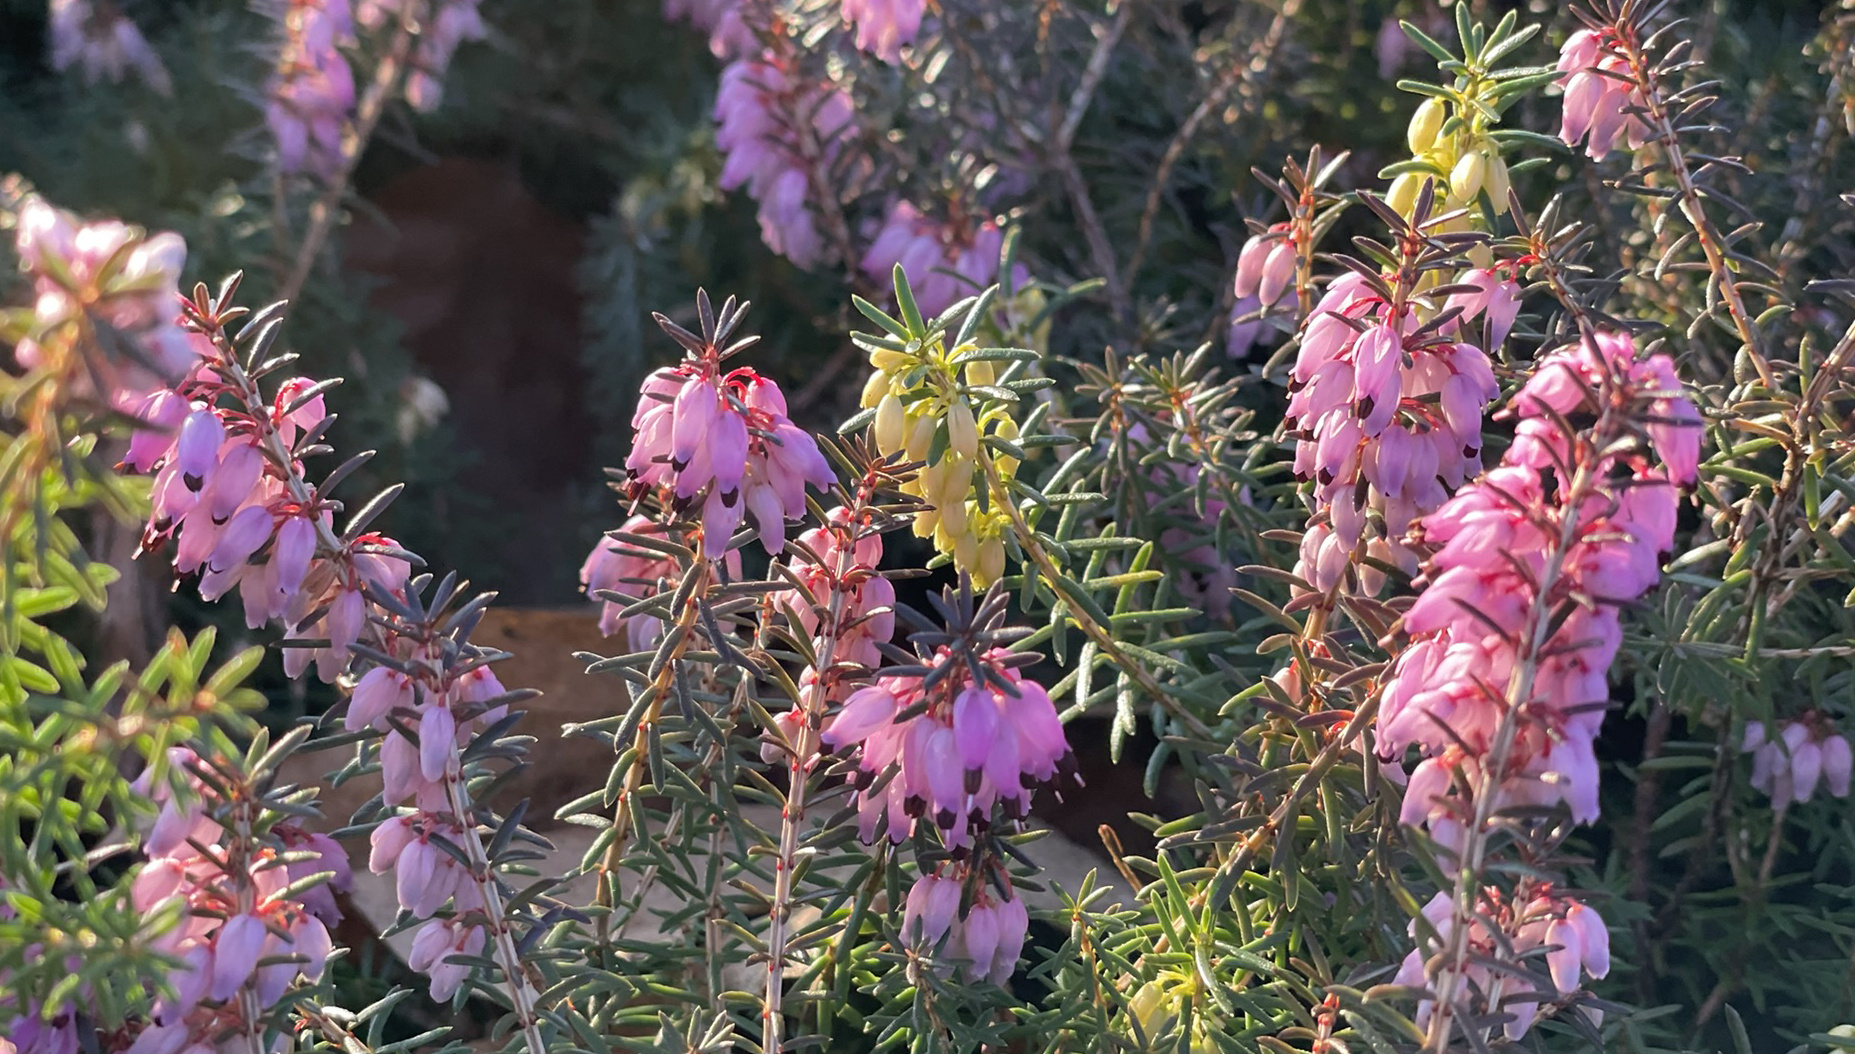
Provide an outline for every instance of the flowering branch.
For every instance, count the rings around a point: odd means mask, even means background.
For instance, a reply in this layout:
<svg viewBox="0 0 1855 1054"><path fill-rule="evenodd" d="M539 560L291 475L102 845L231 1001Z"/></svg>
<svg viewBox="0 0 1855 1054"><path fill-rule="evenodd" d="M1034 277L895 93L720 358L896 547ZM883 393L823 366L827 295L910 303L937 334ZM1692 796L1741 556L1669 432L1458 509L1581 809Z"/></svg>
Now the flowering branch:
<svg viewBox="0 0 1855 1054"><path fill-rule="evenodd" d="M427 0L405 0L405 7L397 21L389 48L375 69L373 81L361 99L352 124L343 137L339 166L309 210L309 224L278 295L278 300L294 303L308 278L337 217L339 205L355 169L389 103L398 95Z"/></svg>

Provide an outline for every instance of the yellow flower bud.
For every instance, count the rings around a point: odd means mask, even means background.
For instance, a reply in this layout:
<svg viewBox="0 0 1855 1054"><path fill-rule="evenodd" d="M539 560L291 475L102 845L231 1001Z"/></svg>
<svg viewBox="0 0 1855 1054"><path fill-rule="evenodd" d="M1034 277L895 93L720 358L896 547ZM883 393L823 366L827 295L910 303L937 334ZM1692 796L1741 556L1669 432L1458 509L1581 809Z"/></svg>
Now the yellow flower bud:
<svg viewBox="0 0 1855 1054"><path fill-rule="evenodd" d="M1020 434L1014 420L1007 416L994 417L993 434L1008 441L1015 441ZM994 459L994 463L1002 477L1008 478L1014 475L1019 463L1018 459L1009 455L999 454Z"/></svg>
<svg viewBox="0 0 1855 1054"><path fill-rule="evenodd" d="M1393 181L1386 195L1386 201L1389 207L1399 214L1407 217L1412 214L1423 180L1429 177L1423 172L1405 172Z"/></svg>
<svg viewBox="0 0 1855 1054"><path fill-rule="evenodd" d="M963 458L969 459L977 457L979 439L975 419L971 408L963 399L956 397L949 409L947 418L950 449Z"/></svg>
<svg viewBox="0 0 1855 1054"><path fill-rule="evenodd" d="M875 416L873 434L879 451L885 455L892 454L901 449L906 439L906 412L900 400L892 391L882 396Z"/></svg>
<svg viewBox="0 0 1855 1054"><path fill-rule="evenodd" d="M1478 149L1471 149L1460 157L1451 171L1450 178L1451 199L1458 203L1471 201L1482 188L1488 173L1488 158Z"/></svg>
<svg viewBox="0 0 1855 1054"><path fill-rule="evenodd" d="M972 485L973 463L965 458L949 457L936 467L946 469L946 474L940 481L930 500L943 509L965 501Z"/></svg>
<svg viewBox="0 0 1855 1054"><path fill-rule="evenodd" d="M937 423L931 415L924 413L915 415L911 424L905 446L905 458L910 461L925 461L930 451Z"/></svg>
<svg viewBox="0 0 1855 1054"><path fill-rule="evenodd" d="M893 374L901 371L909 365L911 361L909 356L905 353L888 349L876 349L871 352L871 361L875 368L885 373Z"/></svg>
<svg viewBox="0 0 1855 1054"><path fill-rule="evenodd" d="M1508 203L1510 187L1510 175L1504 160L1500 158L1498 152L1493 155L1489 165L1489 171L1487 179L1487 189L1492 200L1494 210L1497 215L1505 215L1508 211Z"/></svg>
<svg viewBox="0 0 1855 1054"><path fill-rule="evenodd" d="M949 537L956 538L969 533L969 521L967 504L964 500L952 502L939 507L940 527Z"/></svg>
<svg viewBox="0 0 1855 1054"><path fill-rule="evenodd" d="M860 405L866 408L876 406L890 389L889 377L881 371L875 371L867 380L860 397Z"/></svg>
<svg viewBox="0 0 1855 1054"><path fill-rule="evenodd" d="M981 587L988 586L1004 575L1006 553L1002 539L994 537L980 544L974 573L975 583Z"/></svg>
<svg viewBox="0 0 1855 1054"><path fill-rule="evenodd" d="M965 367L966 384L977 386L987 386L995 384L997 380L997 363L989 360L980 360L968 363Z"/></svg>
<svg viewBox="0 0 1855 1054"><path fill-rule="evenodd" d="M912 525L912 532L916 537L925 539L935 536L939 518L938 512L929 508L917 514Z"/></svg>
<svg viewBox="0 0 1855 1054"><path fill-rule="evenodd" d="M1413 155L1421 156L1432 149L1447 117L1446 106L1441 99L1432 97L1425 100L1417 109L1408 127L1407 141Z"/></svg>

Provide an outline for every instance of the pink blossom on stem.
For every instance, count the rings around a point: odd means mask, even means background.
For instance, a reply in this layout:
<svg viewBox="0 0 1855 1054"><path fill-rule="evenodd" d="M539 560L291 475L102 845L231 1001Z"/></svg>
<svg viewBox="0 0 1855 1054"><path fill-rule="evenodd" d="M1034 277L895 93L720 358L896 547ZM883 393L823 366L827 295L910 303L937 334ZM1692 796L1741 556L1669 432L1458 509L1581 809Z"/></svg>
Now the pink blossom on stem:
<svg viewBox="0 0 1855 1054"><path fill-rule="evenodd" d="M971 902L961 911L969 865L951 862L935 873L923 873L909 890L903 915L901 934L904 942L930 952L940 949L942 960L950 970L956 968L968 979L1003 985L1013 974L1027 936L1029 919L1022 897L1012 895L1007 879L1005 893L1000 894L986 881L977 882Z"/></svg>
<svg viewBox="0 0 1855 1054"><path fill-rule="evenodd" d="M807 270L825 259L825 245L809 203L821 173L836 155L853 116L852 102L842 91L797 80L790 71L791 62L769 49L756 58L738 58L723 69L714 109L717 144L726 158L720 180L723 189L745 188L760 204L759 221L767 245ZM823 156L811 156L798 129L808 127Z"/></svg>
<svg viewBox="0 0 1855 1054"><path fill-rule="evenodd" d="M841 505L829 513L831 526L814 528L798 536L790 567L811 597L796 589L782 591L772 596L774 605L790 610L798 619L797 629L809 637L819 634L833 594L843 594L834 662L848 662L873 670L882 660L878 645L890 642L895 630L894 607L896 600L893 584L875 570L883 555L880 535L866 534L855 540L848 564L844 565L843 533L851 529L847 511ZM838 568L842 565L849 568L840 578Z"/></svg>
<svg viewBox="0 0 1855 1054"><path fill-rule="evenodd" d="M1846 798L1850 791L1851 751L1849 738L1837 733L1825 715L1813 710L1801 718L1784 724L1776 736L1768 739L1763 722L1749 722L1740 751L1753 754L1754 761L1750 779L1751 786L1770 797L1774 811L1810 801L1820 783L1831 797Z"/></svg>
<svg viewBox="0 0 1855 1054"><path fill-rule="evenodd" d="M893 203L861 262L862 271L880 284L888 283L895 265L900 264L910 279L911 290L921 311L928 317L937 316L962 298L973 296L997 280L1004 234L991 217L981 219L975 228L934 221L905 200ZM1019 289L1030 281L1029 271L1020 264L1013 271L1013 285Z"/></svg>
<svg viewBox="0 0 1855 1054"><path fill-rule="evenodd" d="M1491 886L1483 888L1467 943L1479 962L1466 969L1465 982L1485 1003L1496 1004L1509 1018L1503 1029L1508 1041L1517 1041L1529 1031L1544 1004L1576 995L1582 974L1601 979L1609 973L1609 932L1595 910L1544 883L1530 882L1522 893L1510 896ZM1398 984L1423 987L1429 954L1446 944L1456 923L1454 906L1446 892L1438 892L1421 911L1435 935L1434 944L1427 942L1414 919L1408 932L1418 946L1408 954L1394 980ZM1490 961L1520 959L1543 949L1544 983L1481 964ZM1423 1029L1435 1010L1433 1000L1422 999L1413 1022Z"/></svg>
<svg viewBox="0 0 1855 1054"><path fill-rule="evenodd" d="M143 843L150 857L130 883L130 901L140 915L164 914L172 904L180 909L181 924L159 936L154 946L181 964L168 980L175 994L158 1001L132 1049L147 1051L183 1050L194 1044L210 1046L230 1026L249 1026L237 994L248 989L262 1012L280 1003L293 982L320 979L332 947L328 927L340 918L332 893L347 888L347 857L327 836L309 833L287 822L274 826L275 842L255 838L234 811L208 808L221 781L240 779L221 764L209 766L187 747L171 748L167 763L189 790L190 804L183 805L169 781L155 781L152 768L135 786L161 808ZM328 881L286 897L290 883L328 872ZM184 827L184 837L174 838L175 828ZM208 818L209 813L226 815L224 820Z"/></svg>
<svg viewBox="0 0 1855 1054"><path fill-rule="evenodd" d="M49 28L52 67L62 71L74 65L81 67L87 84L93 85L104 79L119 84L129 70L134 70L150 88L163 97L172 94L172 85L166 69L135 23L120 12L112 2L95 3L90 0L51 0Z"/></svg>
<svg viewBox="0 0 1855 1054"><path fill-rule="evenodd" d="M352 23L347 0L289 0L283 15L284 40L280 64L269 81L266 119L277 144L277 165L285 173L307 171L327 180L337 176L344 163L343 132L356 100L352 71L337 45L352 36Z"/></svg>
<svg viewBox="0 0 1855 1054"><path fill-rule="evenodd" d="M826 488L834 477L814 438L787 419L785 399L775 383L744 367L721 375L719 352L711 347L675 367L660 368L645 380L633 423L635 438L626 466L634 498L651 489L663 492L678 509L699 509L704 558L722 559L736 528L750 519L769 554L784 550L786 521L803 516L805 487ZM587 574L602 570L589 559Z"/></svg>
<svg viewBox="0 0 1855 1054"><path fill-rule="evenodd" d="M1619 609L1656 586L1672 538L1680 485L1690 482L1698 458L1699 416L1681 392L1667 356L1638 357L1627 335L1607 333L1550 353L1510 404L1519 435L1500 464L1420 521L1422 540L1434 549L1402 624L1413 640L1396 659L1383 689L1378 717L1380 757L1395 762L1413 745L1425 757L1409 775L1401 822L1428 830L1447 874L1480 857L1468 851L1478 823L1502 809L1565 805L1575 823L1597 819L1599 771L1593 745L1609 695L1607 672L1623 641ZM1493 891L1474 919L1501 918L1516 953L1545 942L1561 946L1547 957L1560 995L1576 985L1579 963L1595 977L1608 969L1607 938L1594 913L1550 897L1509 916ZM1509 1038L1525 1033L1540 1004L1498 996L1503 981L1474 957L1501 943L1479 929L1465 936L1468 952L1438 968L1510 1013ZM1424 911L1444 935L1467 919L1444 893ZM1569 434L1566 417L1598 413L1604 432ZM1426 955L1412 954L1399 981L1419 984L1426 975Z"/></svg>
<svg viewBox="0 0 1855 1054"><path fill-rule="evenodd" d="M884 826L893 842L907 839L917 818L928 818L952 847L971 844L973 833L991 826L994 805L1002 802L1010 819L1027 816L1033 787L1073 764L1055 707L1042 687L1020 675L1012 653L996 648L979 658L988 678L974 684L964 663L942 645L928 661L946 672L929 687L921 674L890 675L850 694L822 732L823 743L834 749L856 748L859 825L864 840L872 841ZM925 709L903 722L896 717L923 704Z"/></svg>
<svg viewBox="0 0 1855 1054"><path fill-rule="evenodd" d="M1607 156L1622 138L1632 150L1640 148L1648 139L1650 129L1639 113L1645 104L1632 78L1629 63L1617 47L1610 31L1586 28L1571 35L1562 48L1557 66L1564 91L1560 138L1570 147L1584 140L1587 154L1594 162Z"/></svg>
<svg viewBox="0 0 1855 1054"><path fill-rule="evenodd" d="M355 19L368 28L377 28L389 20L417 16L421 21L405 87L406 100L417 110L428 112L436 109L442 98L442 79L457 49L463 41L485 39L486 29L478 10L479 0L435 0L409 8L405 0L360 0L355 12Z"/></svg>
<svg viewBox="0 0 1855 1054"><path fill-rule="evenodd" d="M1418 558L1403 539L1413 522L1437 506L1480 467L1482 412L1499 392L1487 352L1435 327L1423 327L1411 302L1398 308L1360 275L1350 272L1332 283L1308 320L1291 378L1288 417L1296 438L1295 470L1299 479L1314 481L1314 515L1296 571L1317 590L1333 589L1354 563L1353 554L1361 548L1377 560L1414 573ZM1361 566L1361 586L1369 593L1377 591L1381 573ZM1384 527L1367 535L1368 511L1376 512Z"/></svg>
<svg viewBox="0 0 1855 1054"><path fill-rule="evenodd" d="M667 21L687 21L696 29L708 34L711 53L725 62L758 50L759 41L742 16L741 0L664 0L663 11Z"/></svg>
<svg viewBox="0 0 1855 1054"><path fill-rule="evenodd" d="M661 552L631 547L619 538L608 535L603 537L583 564L580 575L581 589L596 600L599 592L613 592L638 599L654 594L665 580L673 581L677 573L674 561ZM602 634L609 637L623 630L626 646L632 651L644 651L654 646L662 631L662 620L652 615L642 614L626 618L623 613L628 604L617 600L602 599L599 624ZM615 532L661 537L664 527L640 513L631 517ZM725 556L724 563L731 578L741 574L739 550L732 550Z"/></svg>
<svg viewBox="0 0 1855 1054"><path fill-rule="evenodd" d="M199 365L203 351L198 339L184 330L177 322L178 281L187 256L185 242L172 232L150 235L114 219L87 223L33 195L18 206L15 245L34 292L33 322L41 328L38 338L20 339L13 352L19 368L29 371L47 365L41 340L50 340L85 316L110 326L139 349L141 362L110 357L89 363L66 381L74 394L103 401L112 408L148 425L135 433L130 456L144 459L184 417L186 407L160 395L168 382Z"/></svg>
<svg viewBox="0 0 1855 1054"><path fill-rule="evenodd" d="M408 964L412 969L426 974L429 980L429 992L434 1001L445 1002L452 998L470 973L469 965L448 961L453 956L481 956L485 947L487 935L483 927L464 923L455 918L428 920L416 934L408 958Z"/></svg>

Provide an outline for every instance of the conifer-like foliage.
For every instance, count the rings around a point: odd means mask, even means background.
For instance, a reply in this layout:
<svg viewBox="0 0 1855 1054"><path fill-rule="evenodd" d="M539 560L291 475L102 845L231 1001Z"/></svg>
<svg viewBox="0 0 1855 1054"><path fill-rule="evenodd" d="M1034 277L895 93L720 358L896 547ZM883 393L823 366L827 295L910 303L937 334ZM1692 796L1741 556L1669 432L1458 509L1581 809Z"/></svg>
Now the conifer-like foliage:
<svg viewBox="0 0 1855 1054"><path fill-rule="evenodd" d="M1842 8L1597 0L1551 10L1471 0L1340 5L671 0L663 5L475 0L51 1L0 6L0 245L0 1054L748 1051L1719 1051L1855 1049L1855 814L1848 809L1855 714L1855 285L1850 284L1855 14ZM466 417L442 421L448 366L413 359L351 254L397 172L488 145L517 158L536 193L584 222L577 408L599 424L589 452L610 462L543 513L481 491ZM568 596L577 585L604 647L560 656L599 707L566 726L540 718L483 626L499 588ZM525 777L590 742L600 760L559 807L524 796ZM1068 846L1082 805L1114 822ZM542 556L500 567L510 536Z"/></svg>

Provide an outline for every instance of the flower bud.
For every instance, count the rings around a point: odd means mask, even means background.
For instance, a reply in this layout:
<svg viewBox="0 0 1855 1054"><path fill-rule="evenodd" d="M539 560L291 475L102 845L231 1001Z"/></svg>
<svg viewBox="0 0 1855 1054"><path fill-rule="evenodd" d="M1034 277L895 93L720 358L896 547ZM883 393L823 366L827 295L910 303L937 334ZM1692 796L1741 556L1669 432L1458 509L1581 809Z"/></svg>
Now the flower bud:
<svg viewBox="0 0 1855 1054"><path fill-rule="evenodd" d="M978 451L978 436L976 423L971 407L962 399L956 397L949 410L947 419L950 449L964 459L976 458Z"/></svg>
<svg viewBox="0 0 1855 1054"><path fill-rule="evenodd" d="M1452 200L1459 202L1471 201L1483 187L1488 175L1489 164L1487 156L1479 149L1471 149L1461 155L1452 169L1449 178Z"/></svg>
<svg viewBox="0 0 1855 1054"><path fill-rule="evenodd" d="M1490 159L1486 186L1496 215L1505 215L1508 211L1508 201L1511 184L1508 168L1503 159L1496 153Z"/></svg>
<svg viewBox="0 0 1855 1054"><path fill-rule="evenodd" d="M1418 107L1408 127L1407 142L1413 155L1421 156L1433 148L1447 116L1446 106L1441 99L1433 97L1427 99Z"/></svg>
<svg viewBox="0 0 1855 1054"><path fill-rule="evenodd" d="M887 375L881 371L873 371L865 384L860 396L859 406L867 407L876 406L890 390L889 380Z"/></svg>
<svg viewBox="0 0 1855 1054"><path fill-rule="evenodd" d="M999 579L1004 574L1006 557L1003 539L992 537L979 546L974 574L976 582L988 586Z"/></svg>
<svg viewBox="0 0 1855 1054"><path fill-rule="evenodd" d="M925 461L932 447L933 436L936 430L936 422L930 414L921 414L915 420L909 431L905 449L905 458L910 461Z"/></svg>
<svg viewBox="0 0 1855 1054"><path fill-rule="evenodd" d="M880 397L874 422L874 436L878 449L885 455L894 453L902 448L905 438L906 412L900 400L892 391Z"/></svg>
<svg viewBox="0 0 1855 1054"><path fill-rule="evenodd" d="M1426 174L1412 171L1404 173L1395 178L1386 194L1386 203L1393 211L1405 216L1411 215L1418 197L1424 179L1429 178Z"/></svg>

